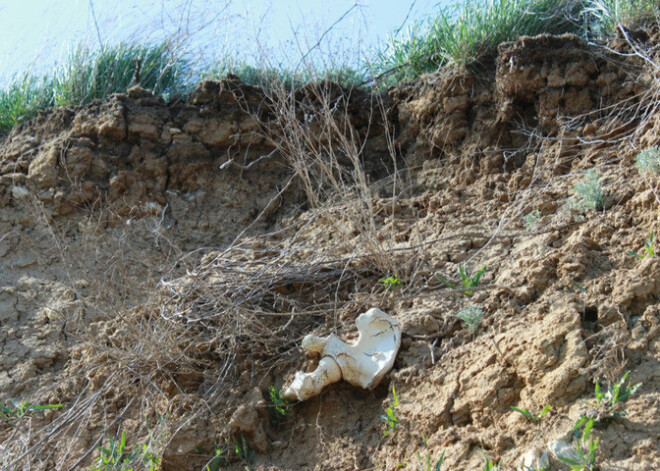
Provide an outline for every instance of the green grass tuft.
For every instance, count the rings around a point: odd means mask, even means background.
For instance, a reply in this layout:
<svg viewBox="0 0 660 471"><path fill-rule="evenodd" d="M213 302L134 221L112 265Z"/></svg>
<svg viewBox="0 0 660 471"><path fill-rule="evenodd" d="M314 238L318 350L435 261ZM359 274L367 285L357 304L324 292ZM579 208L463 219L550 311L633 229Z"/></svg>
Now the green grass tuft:
<svg viewBox="0 0 660 471"><path fill-rule="evenodd" d="M385 423L386 429L382 432L386 436L395 430L396 430L399 424L399 418L396 409L398 407L399 403L398 397L394 385L392 388L392 399L389 404L385 410L385 414L381 415L381 420Z"/></svg>
<svg viewBox="0 0 660 471"><path fill-rule="evenodd" d="M483 275L487 269L487 266L484 266L473 275L472 276L463 264L459 264L458 269L458 274L461 280L460 285L455 284L443 277L436 274L436 278L448 287L456 290L464 288L463 294L469 297L474 293L472 288L476 288L478 286Z"/></svg>
<svg viewBox="0 0 660 471"><path fill-rule="evenodd" d="M479 327L484 315L483 309L479 306L472 305L465 308L458 313L457 317L464 322L471 334L475 334Z"/></svg>
<svg viewBox="0 0 660 471"><path fill-rule="evenodd" d="M637 154L635 158L637 169L638 167L639 172L651 172L656 174L660 174L660 149L656 146L652 147L644 150Z"/></svg>
<svg viewBox="0 0 660 471"><path fill-rule="evenodd" d="M35 116L39 110L57 106L81 105L97 99L104 99L112 93L124 92L137 82L136 73L139 64L139 85L168 99L187 94L198 78L224 79L230 73L249 84L270 88L298 89L311 82L332 81L346 87L362 86L368 82L381 87L412 79L425 72L433 71L448 64L472 64L481 60L494 58L498 44L524 35L574 33L590 38L610 36L622 28L657 22L660 15L660 7L655 0L493 0L486 2L462 0L439 10L436 16L413 26L405 38L392 37L387 45L366 67L322 66L293 71L277 66L255 67L238 58L224 59L214 66L203 64L192 70L192 64L169 42L152 45L119 44L97 50L80 47L73 52L67 62L45 77L39 77L29 72L17 77L0 92L0 134L5 134L14 126Z"/></svg>
<svg viewBox="0 0 660 471"><path fill-rule="evenodd" d="M596 471L598 468L596 464L597 454L599 439L594 440L590 435L595 423L593 419L589 419L584 425L582 436L576 435L573 442L573 448L569 450L566 455L558 455L557 458L563 463L569 466L571 470L578 471Z"/></svg>
<svg viewBox="0 0 660 471"><path fill-rule="evenodd" d="M10 401L12 405L8 405L0 403L0 418L9 424L13 424L25 416L28 412L49 410L50 409L57 409L62 407L62 404L52 404L40 405L29 402L17 402L11 399Z"/></svg>
<svg viewBox="0 0 660 471"><path fill-rule="evenodd" d="M650 234L649 239L644 242L644 253L638 253L631 250L628 251L628 254L634 256L638 258L655 257L656 253L654 245L655 239L655 235L653 231Z"/></svg>
<svg viewBox="0 0 660 471"><path fill-rule="evenodd" d="M166 43L150 46L138 46L122 43L119 45L96 52L83 48L78 48L71 56L68 62L54 73L49 83L52 93L52 98L54 106L84 104L96 99L103 99L114 93L124 92L134 85L139 85L167 98L183 92L189 67L187 62L181 58L177 58L175 53ZM139 68L139 77L136 77Z"/></svg>
<svg viewBox="0 0 660 471"><path fill-rule="evenodd" d="M530 421L535 424L538 424L546 414L550 412L551 408L551 405L546 405L540 413L536 414L532 413L532 412L525 408L519 408L512 406L511 407L512 410L521 414Z"/></svg>
<svg viewBox="0 0 660 471"><path fill-rule="evenodd" d="M161 459L159 456L150 451L148 445L138 446L132 451L129 451L126 445L126 436L123 430L118 440L111 436L108 436L109 447L98 446L99 456L96 463L89 468L89 471L131 471L138 469L139 463L143 463L141 469L145 469L149 471L156 471L160 469Z"/></svg>
<svg viewBox="0 0 660 471"><path fill-rule="evenodd" d="M523 217L523 222L525 227L532 233L536 233L538 230L539 222L541 218L541 213L539 209L536 209Z"/></svg>
<svg viewBox="0 0 660 471"><path fill-rule="evenodd" d="M51 106L51 98L46 79L39 79L31 75L26 74L21 77L16 79L6 88L0 91L0 133L4 134L10 131L15 125L30 119L37 115L38 111Z"/></svg>
<svg viewBox="0 0 660 471"><path fill-rule="evenodd" d="M523 35L534 35L542 33L559 34L569 32L578 32L580 27L574 19L579 16L583 2L576 0L496 0L485 2L467 0L440 10L437 17L425 23L414 25L406 39L391 38L385 53L381 52L372 66L376 74L395 69L388 81L397 82L414 78L422 73L432 71L449 63L468 64L487 56L493 56L500 43L513 40Z"/></svg>
<svg viewBox="0 0 660 471"><path fill-rule="evenodd" d="M439 460L434 460L431 455L427 450L425 461L421 456L419 452L416 453L418 464L418 471L441 471L442 466L444 462L445 456L445 451L442 451ZM424 448L428 449L428 442L425 436L423 436L423 442Z"/></svg>
<svg viewBox="0 0 660 471"><path fill-rule="evenodd" d="M619 28L636 27L658 21L660 14L660 7L654 0L493 0L486 2L471 0L463 0L440 9L436 17L414 25L405 38L392 37L384 50L379 52L370 67L373 76L380 77L385 86L412 79L423 73L434 71L448 64L468 65L494 56L499 43L514 40L522 36L532 36L544 33L551 34L573 33L589 39L602 39L615 34Z"/></svg>
<svg viewBox="0 0 660 471"><path fill-rule="evenodd" d="M660 4L655 0L586 0L583 17L588 21L588 29L591 34L596 36L605 37L615 34L618 29L625 28L635 28L653 21L657 21L660 14Z"/></svg>
<svg viewBox="0 0 660 471"><path fill-rule="evenodd" d="M65 64L55 69L51 75L40 78L27 74L16 79L8 86L0 92L0 133L5 134L14 126L35 116L39 111L50 107L80 105L99 99L106 99L110 94L126 92L133 85L139 85L158 94L163 95L165 99L184 94L189 86L190 66L186 60L178 56L168 43L140 46L121 43L113 47L95 51L84 48L78 48Z"/></svg>
<svg viewBox="0 0 660 471"><path fill-rule="evenodd" d="M276 89L283 89L288 91L297 90L309 83L316 83L322 81L330 81L349 88L359 86L367 81L366 73L350 67L333 68L325 70L309 69L303 72L296 72L280 67L267 66L259 67L238 61L225 60L215 65L201 74L202 79L223 80L230 74L236 76L243 82L249 85L262 87L267 90Z"/></svg>
<svg viewBox="0 0 660 471"><path fill-rule="evenodd" d="M268 390L270 402L269 405L269 411L271 418L271 422L275 425L279 424L282 421L287 419L292 413L292 407L288 400L282 395L282 391L277 386L270 386Z"/></svg>
<svg viewBox="0 0 660 471"><path fill-rule="evenodd" d="M575 198L570 198L568 202L569 207L578 211L590 209L601 211L604 209L605 199L605 195L597 173L592 169L585 172L582 180L574 187Z"/></svg>
<svg viewBox="0 0 660 471"><path fill-rule="evenodd" d="M398 277L399 276L394 275L390 275L378 281L382 283L386 291L394 291L399 287L403 284L402 283Z"/></svg>

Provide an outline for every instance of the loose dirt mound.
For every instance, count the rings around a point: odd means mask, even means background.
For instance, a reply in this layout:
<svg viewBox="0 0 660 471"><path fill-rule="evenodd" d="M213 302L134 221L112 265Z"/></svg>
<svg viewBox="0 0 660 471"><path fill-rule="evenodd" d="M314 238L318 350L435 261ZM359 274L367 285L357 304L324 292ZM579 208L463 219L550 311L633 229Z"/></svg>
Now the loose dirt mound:
<svg viewBox="0 0 660 471"><path fill-rule="evenodd" d="M542 452L554 440L571 440L576 419L593 411L595 381L613 384L629 369L631 382L644 384L625 404L628 414L597 426L598 464L604 469L653 469L660 466L658 410L660 258L631 256L658 227L657 175L637 171L633 157L660 141L660 117L655 107L660 80L642 57L627 54L631 45L619 40L610 51L589 47L573 36L540 36L502 45L493 67L447 69L376 97L324 83L293 94L252 89L235 80L202 83L188 102L167 104L140 89L82 109L51 111L12 132L0 149L0 312L3 368L0 372L0 404L12 398L37 404L63 404L63 408L31 413L16 423L0 423L1 469L85 469L99 455L96 447L124 431L131 447L146 446L131 466L148 468L162 457L162 470L203 469L206 464L249 469L417 469L418 459L447 453L443 469L482 469L485 456L515 470L524 452ZM355 337L354 318L375 305L397 318L403 329L403 343L393 371L379 388L365 392L339 382L278 420L267 398L269 386L282 386L297 370L309 366L297 347L306 332ZM435 275L454 281L459 265L471 272L488 267L473 295L447 288ZM589 169L596 170L605 198L591 210L574 190ZM467 306L480 306L485 316L474 334L455 315ZM398 428L384 435L383 413L396 386ZM511 406L539 411L548 403L553 410L537 424L527 420ZM395 273L403 285L389 292L379 280Z"/></svg>

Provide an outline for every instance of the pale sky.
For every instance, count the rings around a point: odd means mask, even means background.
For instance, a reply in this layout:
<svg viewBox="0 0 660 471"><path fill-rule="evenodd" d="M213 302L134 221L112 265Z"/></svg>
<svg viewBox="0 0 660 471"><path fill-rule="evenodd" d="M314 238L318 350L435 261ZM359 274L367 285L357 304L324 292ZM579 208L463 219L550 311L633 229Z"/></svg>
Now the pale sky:
<svg viewBox="0 0 660 471"><path fill-rule="evenodd" d="M229 55L256 62L265 57L274 63L296 63L305 52L317 43L327 29L347 12L346 16L322 39L320 46L313 49L321 52L320 56L340 62L350 62L369 55L376 48L384 45L388 37L403 24L410 25L436 11L437 0L142 0L0 0L0 82L27 69L44 74L57 60L62 60L80 43L96 48L99 44L114 44L123 40L138 42L156 42L167 37L189 38L186 44L194 57L204 60Z"/></svg>

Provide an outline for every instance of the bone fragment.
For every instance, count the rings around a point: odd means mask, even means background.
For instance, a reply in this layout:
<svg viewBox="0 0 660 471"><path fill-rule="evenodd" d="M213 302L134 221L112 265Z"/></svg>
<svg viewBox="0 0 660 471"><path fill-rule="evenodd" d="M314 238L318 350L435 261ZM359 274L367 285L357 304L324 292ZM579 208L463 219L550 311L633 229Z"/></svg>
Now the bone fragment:
<svg viewBox="0 0 660 471"><path fill-rule="evenodd" d="M283 394L286 399L302 401L319 394L323 387L343 379L353 385L368 389L375 388L392 367L401 343L401 332L396 320L376 307L358 316L356 323L359 334L357 342L350 345L333 334L326 337L307 336L303 339L302 348L308 352L319 354L321 359L316 370L309 373L297 372L290 386L285 389Z"/></svg>

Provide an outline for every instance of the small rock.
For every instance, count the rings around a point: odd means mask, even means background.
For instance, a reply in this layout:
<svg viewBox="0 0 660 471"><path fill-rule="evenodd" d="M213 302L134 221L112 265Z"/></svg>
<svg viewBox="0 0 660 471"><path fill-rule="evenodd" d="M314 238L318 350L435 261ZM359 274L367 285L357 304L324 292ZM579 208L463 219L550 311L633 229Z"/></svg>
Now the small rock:
<svg viewBox="0 0 660 471"><path fill-rule="evenodd" d="M531 449L526 452L520 459L520 471L526 471L529 469L543 469L549 467L549 461L547 453L545 451L538 449Z"/></svg>
<svg viewBox="0 0 660 471"><path fill-rule="evenodd" d="M558 459L561 457L573 457L575 452L573 443L571 441L564 439L560 439L549 442L548 447L549 451Z"/></svg>
<svg viewBox="0 0 660 471"><path fill-rule="evenodd" d="M17 200L29 197L30 193L28 189L24 186L13 186L11 190L12 193L12 197Z"/></svg>
<svg viewBox="0 0 660 471"><path fill-rule="evenodd" d="M259 425L259 417L257 412L254 407L244 404L237 408L230 419L229 426L233 433L243 432L244 433L254 433Z"/></svg>

